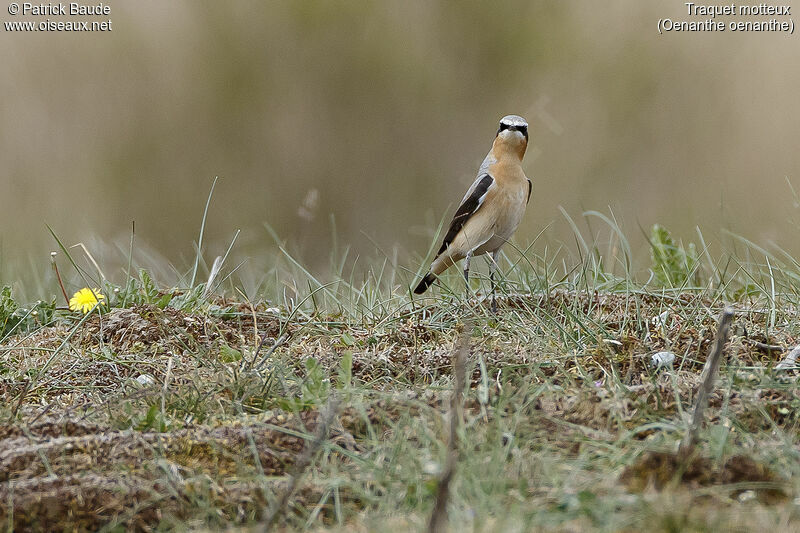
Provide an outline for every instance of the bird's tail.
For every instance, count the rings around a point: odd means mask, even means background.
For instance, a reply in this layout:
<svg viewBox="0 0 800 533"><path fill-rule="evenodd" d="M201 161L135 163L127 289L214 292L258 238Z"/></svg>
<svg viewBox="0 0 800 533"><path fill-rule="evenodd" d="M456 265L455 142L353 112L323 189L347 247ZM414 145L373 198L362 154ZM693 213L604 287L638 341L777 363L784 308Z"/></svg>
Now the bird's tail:
<svg viewBox="0 0 800 533"><path fill-rule="evenodd" d="M414 294L423 294L428 288L436 279L435 275L429 272L420 282L414 290Z"/></svg>

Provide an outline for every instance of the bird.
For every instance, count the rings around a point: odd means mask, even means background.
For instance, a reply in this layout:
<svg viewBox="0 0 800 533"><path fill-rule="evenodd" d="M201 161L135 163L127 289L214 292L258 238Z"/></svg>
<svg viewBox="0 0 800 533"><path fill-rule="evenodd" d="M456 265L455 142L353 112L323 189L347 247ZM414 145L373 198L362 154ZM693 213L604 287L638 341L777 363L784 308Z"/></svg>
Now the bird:
<svg viewBox="0 0 800 533"><path fill-rule="evenodd" d="M532 193L532 183L522 169L522 162L529 142L528 122L519 115L507 115L501 119L491 149L480 166L477 177L464 196L451 222L448 230L428 272L414 289L414 293L422 295L441 273L464 258L464 277L468 288L471 257L491 253L490 272L492 287L492 312L496 314L497 308L494 275L497 268L497 260L501 248L513 235L521 222Z"/></svg>

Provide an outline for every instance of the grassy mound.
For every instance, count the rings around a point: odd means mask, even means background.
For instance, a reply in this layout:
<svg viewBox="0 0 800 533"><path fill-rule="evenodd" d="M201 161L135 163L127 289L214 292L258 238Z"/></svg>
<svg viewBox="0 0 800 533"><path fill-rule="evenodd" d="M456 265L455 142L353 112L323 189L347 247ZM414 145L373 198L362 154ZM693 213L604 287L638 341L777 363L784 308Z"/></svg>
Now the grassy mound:
<svg viewBox="0 0 800 533"><path fill-rule="evenodd" d="M277 305L251 301L240 291L207 290L212 281L177 290L160 289L144 271L121 286L98 282L106 299L86 315L44 301L24 308L3 290L0 305L0 525L13 530L170 529L279 526L287 529L424 530L445 472L454 463L446 511L454 529L586 531L797 530L800 518L795 498L800 491L797 434L800 403L795 370L776 367L800 339L798 275L791 264L777 261L702 270L703 254L673 243L665 231L657 228L648 284L605 272L599 255L588 253L575 268L534 260L500 282L500 310L494 317L485 304L486 279L477 279L465 298L456 273L425 299L411 299L406 285L373 273L360 287L351 281L319 282L307 272L292 272L292 291ZM732 305L736 313L718 382L692 455L678 454L723 305ZM452 425L453 355L460 339L467 338L466 383L461 421ZM672 362L660 365L653 354L672 353Z"/></svg>

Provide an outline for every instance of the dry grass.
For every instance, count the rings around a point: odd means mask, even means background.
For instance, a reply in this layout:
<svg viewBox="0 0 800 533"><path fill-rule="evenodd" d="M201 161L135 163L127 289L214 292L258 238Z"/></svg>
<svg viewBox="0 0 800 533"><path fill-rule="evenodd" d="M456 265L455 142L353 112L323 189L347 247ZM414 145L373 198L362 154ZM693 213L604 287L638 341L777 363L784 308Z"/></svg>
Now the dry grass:
<svg viewBox="0 0 800 533"><path fill-rule="evenodd" d="M402 310L376 321L348 319L325 313L302 315L237 305L226 313L192 312L139 304L90 317L82 325L69 318L8 339L0 350L0 398L6 407L0 410L0 523L13 530L90 529L115 526L135 530L256 526L289 487L290 471L317 434L320 410L334 388L342 403L327 439L316 447L280 517L284 527L371 530L390 523L397 530L424 529L447 457L449 393L459 311L432 307ZM685 461L673 455L684 432L721 303L702 293L678 293L552 291L546 294L505 297L496 321L475 301L467 306L478 314L470 336L469 387L460 435L459 468L450 485L450 521L453 528L468 526L483 530L523 530L532 525L552 531L638 530L647 522L653 530L687 530L734 526L748 530L760 520L772 521L776 530L790 530L798 518L793 499L798 491L796 434L800 402L792 371L776 373L771 369L783 355L764 345L792 346L797 342L796 312L787 305L772 328L763 304L740 305L717 390L711 395L707 427L700 432L697 456ZM674 368L654 369L648 356L664 349L677 354ZM261 357L282 334L288 338L260 366L251 364L263 337Z"/></svg>

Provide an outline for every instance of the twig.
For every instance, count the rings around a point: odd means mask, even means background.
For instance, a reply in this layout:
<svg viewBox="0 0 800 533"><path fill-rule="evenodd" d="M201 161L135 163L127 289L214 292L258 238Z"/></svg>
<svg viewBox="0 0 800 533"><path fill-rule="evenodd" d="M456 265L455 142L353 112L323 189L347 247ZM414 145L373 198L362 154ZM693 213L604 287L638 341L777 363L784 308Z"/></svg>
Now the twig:
<svg viewBox="0 0 800 533"><path fill-rule="evenodd" d="M281 346L289 339L289 335L283 334L277 339L273 345L264 355L259 363L255 367L256 371L260 370L276 350L277 348Z"/></svg>
<svg viewBox="0 0 800 533"><path fill-rule="evenodd" d="M12 413L10 420L14 420L15 419L24 399L30 388L31 382L27 378L24 382L24 386L17 403Z"/></svg>
<svg viewBox="0 0 800 533"><path fill-rule="evenodd" d="M327 439L332 425L338 412L339 400L332 394L320 415L320 420L314 440L306 446L305 451L295 464L286 490L270 511L264 523L262 532L267 533L271 531L280 516L284 514L290 499L296 490L303 475L317 453Z"/></svg>
<svg viewBox="0 0 800 533"><path fill-rule="evenodd" d="M166 396L169 386L169 382L171 378L172 370L174 361L174 357L170 357L168 361L165 377L161 393L161 413L162 417L165 417L165 412Z"/></svg>
<svg viewBox="0 0 800 533"><path fill-rule="evenodd" d="M67 308L70 304L70 301L63 284L57 265L56 258L57 252L53 251L50 255L51 255L51 263L55 273L64 298L66 302Z"/></svg>
<svg viewBox="0 0 800 533"><path fill-rule="evenodd" d="M733 308L727 307L722 312L720 318L714 346L704 369L704 378L699 389L689 429L680 447L681 451L687 452L691 450L695 443L699 429L702 423L704 412L708 404L708 399L713 390L715 381L721 362L723 350L729 334L730 325L734 314Z"/></svg>
<svg viewBox="0 0 800 533"><path fill-rule="evenodd" d="M777 364L775 368L779 370L788 370L797 369L797 360L800 355L800 345L794 348Z"/></svg>
<svg viewBox="0 0 800 533"><path fill-rule="evenodd" d="M450 496L450 485L455 473L458 457L458 431L462 418L462 411L463 393L466 387L466 364L470 348L469 341L472 329L472 321L468 321L464 326L459 338L457 348L453 358L454 374L454 390L451 398L448 452L445 468L440 478L437 489L435 505L431 514L428 529L429 533L440 533L446 531L447 521L447 507Z"/></svg>
<svg viewBox="0 0 800 533"><path fill-rule="evenodd" d="M279 347L288 340L288 334L283 334L279 337L265 354L257 366L255 363L259 353L267 339L266 331L250 360L244 367L243 370L248 370L252 368L257 371L260 370L269 358L275 351Z"/></svg>
<svg viewBox="0 0 800 533"><path fill-rule="evenodd" d="M776 351L783 351L786 349L782 346L778 345L773 345L765 343L751 339L744 339L751 344L756 348L767 352Z"/></svg>

